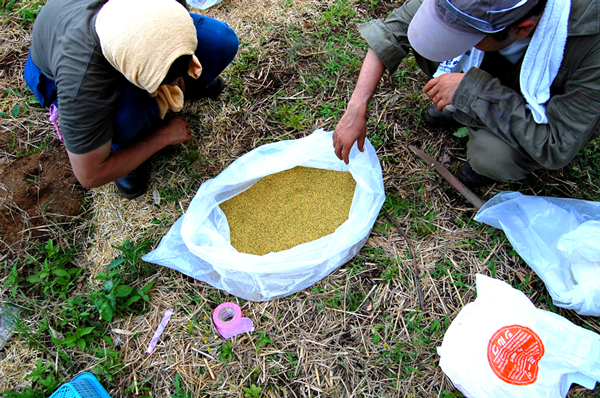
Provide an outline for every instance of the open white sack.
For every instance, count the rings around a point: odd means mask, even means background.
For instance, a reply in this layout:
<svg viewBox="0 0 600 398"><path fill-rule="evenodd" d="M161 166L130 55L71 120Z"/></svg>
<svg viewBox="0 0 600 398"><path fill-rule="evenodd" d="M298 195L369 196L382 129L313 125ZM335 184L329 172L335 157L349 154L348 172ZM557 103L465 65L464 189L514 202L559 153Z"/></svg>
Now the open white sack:
<svg viewBox="0 0 600 398"><path fill-rule="evenodd" d="M305 138L282 141L261 146L240 157L215 178L202 184L184 215L177 220L155 250L142 257L144 261L166 266L244 299L254 301L265 301L289 295L306 288L320 280L355 256L365 243L375 222L385 198L381 166L374 148L367 139L364 152L360 152L355 145L350 154L349 166L336 157L332 145L332 133L320 129ZM350 172L357 183L348 219L334 233L286 250L260 256L238 252L230 243L230 232L226 217L218 205L248 189L264 176L300 166Z"/></svg>
<svg viewBox="0 0 600 398"><path fill-rule="evenodd" d="M503 230L516 251L544 282L555 304L560 307L575 310L578 314L600 316L600 203L575 199L527 196L517 192L504 192L495 196L481 208L475 217L476 221L483 222Z"/></svg>

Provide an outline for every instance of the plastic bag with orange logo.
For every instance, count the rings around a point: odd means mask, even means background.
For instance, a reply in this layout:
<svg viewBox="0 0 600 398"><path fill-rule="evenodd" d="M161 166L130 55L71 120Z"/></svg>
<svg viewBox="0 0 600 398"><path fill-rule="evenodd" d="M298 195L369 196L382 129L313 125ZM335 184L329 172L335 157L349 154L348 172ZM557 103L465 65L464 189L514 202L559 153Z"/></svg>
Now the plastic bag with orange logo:
<svg viewBox="0 0 600 398"><path fill-rule="evenodd" d="M600 335L584 329L553 313L537 309L525 295L504 282L477 274L477 299L464 307L450 326L438 351L441 368L459 390L467 397L473 398L546 397L566 397L572 382L593 390L596 382L600 380Z"/></svg>

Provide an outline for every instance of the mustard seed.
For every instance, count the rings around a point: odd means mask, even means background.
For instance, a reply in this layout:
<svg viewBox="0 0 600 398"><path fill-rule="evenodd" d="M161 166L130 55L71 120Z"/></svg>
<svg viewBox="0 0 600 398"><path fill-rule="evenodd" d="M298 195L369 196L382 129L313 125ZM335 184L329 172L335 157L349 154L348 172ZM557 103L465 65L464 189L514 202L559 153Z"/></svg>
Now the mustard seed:
<svg viewBox="0 0 600 398"><path fill-rule="evenodd" d="M259 255L286 250L303 243L312 241L332 233L348 219L356 183L349 172L303 167L299 166L282 172L266 176L256 183L251 188L220 204L227 218L230 229L231 245L240 252Z"/></svg>

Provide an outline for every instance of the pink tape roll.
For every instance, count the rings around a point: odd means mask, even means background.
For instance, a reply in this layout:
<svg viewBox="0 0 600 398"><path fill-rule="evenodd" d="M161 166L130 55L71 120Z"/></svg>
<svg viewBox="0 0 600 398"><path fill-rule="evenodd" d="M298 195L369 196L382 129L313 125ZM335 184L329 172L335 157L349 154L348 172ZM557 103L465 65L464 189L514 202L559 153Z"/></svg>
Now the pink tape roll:
<svg viewBox="0 0 600 398"><path fill-rule="evenodd" d="M213 314L212 318L218 332L223 338L228 339L239 334L254 331L254 326L252 320L242 316L241 308L236 303L226 302L218 305Z"/></svg>

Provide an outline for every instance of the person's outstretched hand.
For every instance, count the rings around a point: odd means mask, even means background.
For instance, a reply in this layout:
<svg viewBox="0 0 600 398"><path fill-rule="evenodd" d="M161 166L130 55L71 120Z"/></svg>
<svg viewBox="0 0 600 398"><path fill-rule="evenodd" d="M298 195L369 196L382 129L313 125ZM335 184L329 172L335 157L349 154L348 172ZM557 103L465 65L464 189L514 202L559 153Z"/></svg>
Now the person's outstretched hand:
<svg viewBox="0 0 600 398"><path fill-rule="evenodd" d="M450 104L455 91L464 77L464 73L446 73L430 80L423 88L423 92L427 93L440 112L446 106Z"/></svg>
<svg viewBox="0 0 600 398"><path fill-rule="evenodd" d="M359 149L363 153L366 136L366 120L367 108L376 87L384 72L385 67L373 50L369 49L366 56L354 91L348 104L346 111L336 126L333 136L333 144L336 156L347 164L349 163L349 155L352 147L356 141Z"/></svg>
<svg viewBox="0 0 600 398"><path fill-rule="evenodd" d="M336 156L347 164L349 163L349 156L351 149L356 141L358 144L358 148L361 152L364 151L364 145L366 137L366 115L362 112L357 111L349 108L344 114L338 123L333 134L333 144Z"/></svg>

